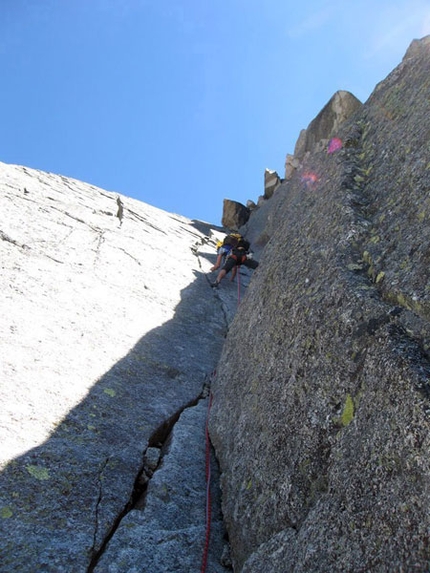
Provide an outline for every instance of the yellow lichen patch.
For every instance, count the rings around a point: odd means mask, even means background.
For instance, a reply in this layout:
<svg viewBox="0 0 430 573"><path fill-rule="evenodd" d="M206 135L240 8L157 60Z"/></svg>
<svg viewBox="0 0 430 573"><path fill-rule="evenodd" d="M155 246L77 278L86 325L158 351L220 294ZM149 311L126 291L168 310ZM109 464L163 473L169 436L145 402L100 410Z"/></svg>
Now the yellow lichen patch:
<svg viewBox="0 0 430 573"><path fill-rule="evenodd" d="M341 422L344 427L350 424L350 423L353 419L354 415L354 403L352 398L350 394L347 394L345 403L341 418Z"/></svg>
<svg viewBox="0 0 430 573"><path fill-rule="evenodd" d="M396 299L397 297L397 301L398 305L409 309L410 308L407 301L406 297L401 293L398 293Z"/></svg>
<svg viewBox="0 0 430 573"><path fill-rule="evenodd" d="M348 270L353 271L359 271L363 269L363 266L359 264L353 263L347 265Z"/></svg>
<svg viewBox="0 0 430 573"><path fill-rule="evenodd" d="M115 397L116 393L117 392L113 389L109 388L105 388L104 390L104 394L105 393L111 397Z"/></svg>
<svg viewBox="0 0 430 573"><path fill-rule="evenodd" d="M372 261L370 253L368 251L364 251L362 257L365 263L370 264L371 264Z"/></svg>
<svg viewBox="0 0 430 573"><path fill-rule="evenodd" d="M50 479L49 473L48 469L40 466L33 465L30 465L26 466L28 473L37 479L42 481Z"/></svg>
<svg viewBox="0 0 430 573"><path fill-rule="evenodd" d="M377 284L380 283L383 279L385 275L386 274L382 271L380 271L377 276L375 281Z"/></svg>
<svg viewBox="0 0 430 573"><path fill-rule="evenodd" d="M425 217L425 212L420 212L417 217L419 222L422 223L424 221Z"/></svg>
<svg viewBox="0 0 430 573"><path fill-rule="evenodd" d="M12 517L13 513L11 508L7 506L0 508L0 516L2 519L6 519Z"/></svg>

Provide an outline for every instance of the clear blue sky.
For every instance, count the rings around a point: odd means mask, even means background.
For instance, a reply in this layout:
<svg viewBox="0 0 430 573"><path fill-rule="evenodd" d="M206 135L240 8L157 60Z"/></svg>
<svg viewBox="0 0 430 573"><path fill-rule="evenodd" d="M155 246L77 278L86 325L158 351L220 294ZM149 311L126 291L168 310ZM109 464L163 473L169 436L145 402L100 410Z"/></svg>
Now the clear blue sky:
<svg viewBox="0 0 430 573"><path fill-rule="evenodd" d="M283 175L285 154L292 153L301 129L305 128L338 89L349 90L364 103L374 89L400 62L411 41L430 33L430 0L0 0L0 160L65 175L150 203L169 212L220 224L224 197L246 203L247 199L257 200L263 192L263 176L266 166Z"/></svg>

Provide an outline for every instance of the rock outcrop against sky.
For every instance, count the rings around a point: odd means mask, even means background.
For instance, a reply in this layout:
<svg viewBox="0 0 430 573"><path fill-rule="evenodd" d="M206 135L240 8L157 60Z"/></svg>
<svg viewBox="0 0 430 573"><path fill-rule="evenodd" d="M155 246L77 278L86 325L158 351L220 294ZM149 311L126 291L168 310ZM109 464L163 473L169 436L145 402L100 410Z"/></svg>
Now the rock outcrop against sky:
<svg viewBox="0 0 430 573"><path fill-rule="evenodd" d="M375 90L369 100L335 131L324 150L308 151L294 175L280 186L262 213L254 212L246 226L250 236L267 241L259 269L230 329L218 369L210 427L222 472L223 510L237 573L271 573L428 571L430 562L430 311L429 253L430 237L430 113L430 37L412 43L402 62Z"/></svg>
<svg viewBox="0 0 430 573"><path fill-rule="evenodd" d="M197 403L218 361L236 291L229 283L221 294L211 291L208 272L215 259L215 230L208 225L181 217L78 181L17 166L0 164L1 221L0 242L2 271L0 276L1 402L0 571L84 571L97 565L97 558L113 528L119 526L119 519L137 504L141 512L148 471L146 457L158 447L161 457L170 447L160 449L182 410ZM157 552L163 547L162 538L185 562L200 560L205 539L205 460L197 455L204 443L205 408L200 406L200 434L190 436L187 457L202 468L197 475L202 502L198 519L192 524L171 521L171 532L157 535ZM219 554L212 560L213 570L220 571ZM142 566L143 556L134 556ZM182 526L183 536L174 532Z"/></svg>

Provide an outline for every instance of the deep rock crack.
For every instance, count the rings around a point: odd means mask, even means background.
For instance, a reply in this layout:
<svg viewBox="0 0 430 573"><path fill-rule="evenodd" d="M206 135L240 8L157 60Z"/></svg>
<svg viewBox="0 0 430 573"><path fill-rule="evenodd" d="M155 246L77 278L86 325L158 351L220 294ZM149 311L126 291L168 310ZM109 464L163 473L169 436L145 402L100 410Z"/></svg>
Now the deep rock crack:
<svg viewBox="0 0 430 573"><path fill-rule="evenodd" d="M124 518L130 511L135 510L143 511L145 507L146 494L149 482L156 470L160 467L163 457L163 451L168 442L173 429L181 414L187 409L196 406L200 400L205 399L208 394L210 386L210 377L206 377L201 393L194 399L182 407L165 421L153 432L148 441L148 446L144 451L142 456L143 462L136 476L132 492L122 511L118 515L100 546L99 550L95 550L96 539L98 530L98 524L99 508L103 498L102 477L104 470L109 462L109 458L107 458L100 471L99 486L100 487L99 496L96 507L96 520L91 562L86 573L92 573L106 549L110 540L111 540ZM158 459L154 460L153 448L159 449L159 454Z"/></svg>

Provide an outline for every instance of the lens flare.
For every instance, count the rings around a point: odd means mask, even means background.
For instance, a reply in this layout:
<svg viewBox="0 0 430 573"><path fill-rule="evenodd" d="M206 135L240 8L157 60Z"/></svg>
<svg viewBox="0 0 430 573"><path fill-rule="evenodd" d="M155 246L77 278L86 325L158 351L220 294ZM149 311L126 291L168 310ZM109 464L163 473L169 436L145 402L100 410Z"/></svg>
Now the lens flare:
<svg viewBox="0 0 430 573"><path fill-rule="evenodd" d="M341 139L339 138L332 138L329 143L328 145L327 152L329 154L333 153L341 149L343 144Z"/></svg>
<svg viewBox="0 0 430 573"><path fill-rule="evenodd" d="M312 172L305 172L301 177L301 181L306 184L307 187L310 187L318 181L318 178L316 174Z"/></svg>

